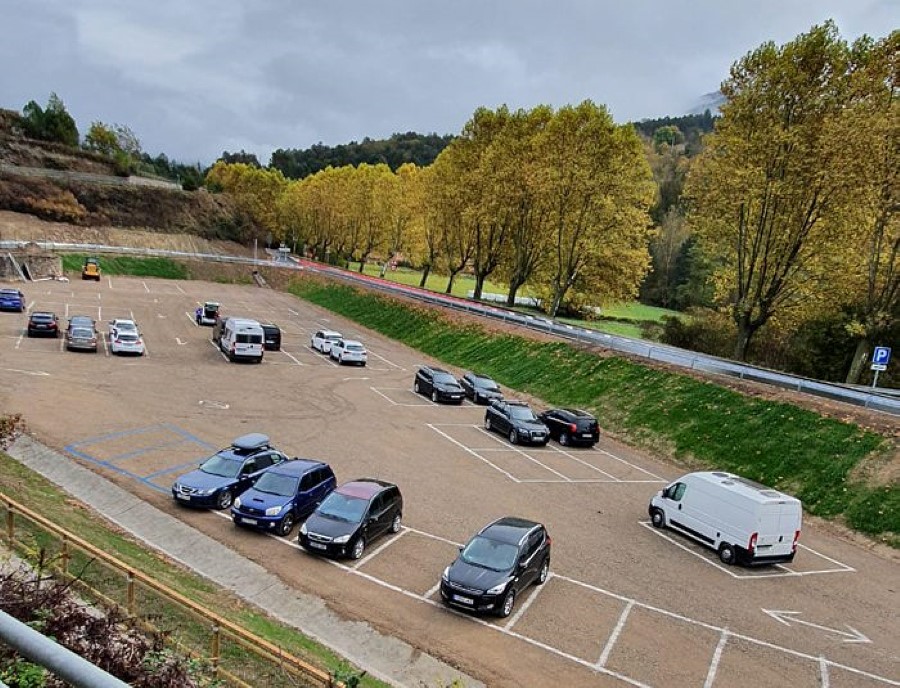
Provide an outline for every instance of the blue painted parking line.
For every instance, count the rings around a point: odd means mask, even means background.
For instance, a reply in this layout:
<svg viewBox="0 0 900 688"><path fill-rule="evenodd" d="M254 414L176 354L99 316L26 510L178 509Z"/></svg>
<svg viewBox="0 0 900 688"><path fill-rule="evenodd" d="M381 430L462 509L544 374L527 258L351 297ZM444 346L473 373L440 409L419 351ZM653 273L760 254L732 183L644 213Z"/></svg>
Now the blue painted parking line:
<svg viewBox="0 0 900 688"><path fill-rule="evenodd" d="M151 452L166 449L190 442L187 438L182 438L173 441L150 446L125 453L108 458L110 462L117 462L127 460Z"/></svg>
<svg viewBox="0 0 900 688"><path fill-rule="evenodd" d="M154 451L169 448L187 443L193 443L205 450L215 449L215 446L172 424L165 423L112 433L106 435L88 438L68 445L64 448L66 452L83 460L108 469L134 480L154 490L165 493L171 488L167 485L160 485L153 481L157 477L196 465L201 459L196 459L188 463L163 469L146 476L142 476L121 467L117 463ZM146 447L140 447L132 451L114 456L107 460L101 459L83 450L87 446L103 444L103 442L160 431L171 433L178 438L170 442L165 442Z"/></svg>

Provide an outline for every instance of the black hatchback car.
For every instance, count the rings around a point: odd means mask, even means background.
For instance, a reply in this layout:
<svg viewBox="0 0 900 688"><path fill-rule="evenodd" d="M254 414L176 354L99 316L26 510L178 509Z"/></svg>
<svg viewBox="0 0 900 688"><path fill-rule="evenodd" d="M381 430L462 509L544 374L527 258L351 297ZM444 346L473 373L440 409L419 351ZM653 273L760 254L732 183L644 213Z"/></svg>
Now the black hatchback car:
<svg viewBox="0 0 900 688"><path fill-rule="evenodd" d="M58 317L53 312L45 312L35 311L30 314L27 326L27 337L47 336L58 337L60 336Z"/></svg>
<svg viewBox="0 0 900 688"><path fill-rule="evenodd" d="M271 324L260 324L264 334L263 341L263 346L265 351L279 351L281 347L282 334L280 329L277 325Z"/></svg>
<svg viewBox="0 0 900 688"><path fill-rule="evenodd" d="M599 426L596 418L588 412L578 409L560 409L549 409L541 414L539 418L549 429L551 438L557 440L562 446L575 445L594 446L599 440Z"/></svg>
<svg viewBox="0 0 900 688"><path fill-rule="evenodd" d="M440 584L441 597L446 604L472 611L493 613L501 617L509 617L515 603L516 596L531 584L543 584L549 576L551 549L551 538L542 524L516 517L504 517L486 526L462 548L456 560L443 571Z"/></svg>
<svg viewBox="0 0 900 688"><path fill-rule="evenodd" d="M403 500L399 488L391 483L371 478L363 478L343 484L327 496L299 529L298 543L308 552L360 559L366 547L376 538L386 533L396 533L400 531L403 511Z"/></svg>
<svg viewBox="0 0 900 688"><path fill-rule="evenodd" d="M433 402L446 402L462 404L466 393L463 388L451 373L443 369L429 366L422 366L417 372L414 382L413 389L415 393L429 396Z"/></svg>
<svg viewBox="0 0 900 688"><path fill-rule="evenodd" d="M459 380L460 385L463 387L466 397L470 399L477 404L489 404L494 400L502 399L503 395L499 387L495 381L489 377L471 372L466 372Z"/></svg>
<svg viewBox="0 0 900 688"><path fill-rule="evenodd" d="M528 444L547 445L550 435L547 426L539 419L525 402L508 400L493 401L486 410L484 424L485 430L494 431L507 436L511 444L523 443Z"/></svg>

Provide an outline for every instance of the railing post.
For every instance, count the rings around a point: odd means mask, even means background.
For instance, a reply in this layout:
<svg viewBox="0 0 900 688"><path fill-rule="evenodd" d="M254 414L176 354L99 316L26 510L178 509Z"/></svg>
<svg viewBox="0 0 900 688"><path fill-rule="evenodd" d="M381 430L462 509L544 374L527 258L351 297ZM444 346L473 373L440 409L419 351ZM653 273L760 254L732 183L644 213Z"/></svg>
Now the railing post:
<svg viewBox="0 0 900 688"><path fill-rule="evenodd" d="M63 535L61 542L61 563L62 571L64 575L68 574L68 570L70 561L69 540L67 536Z"/></svg>
<svg viewBox="0 0 900 688"><path fill-rule="evenodd" d="M127 573L127 608L129 613L132 617L135 616L135 577L133 571L129 570Z"/></svg>
<svg viewBox="0 0 900 688"><path fill-rule="evenodd" d="M220 629L218 625L213 625L212 629L211 646L210 650L211 652L210 661L213 668L213 677L217 679L219 675L220 643Z"/></svg>
<svg viewBox="0 0 900 688"><path fill-rule="evenodd" d="M6 518L8 546L12 549L14 544L15 534L15 524L13 506L11 502L7 502L7 514Z"/></svg>

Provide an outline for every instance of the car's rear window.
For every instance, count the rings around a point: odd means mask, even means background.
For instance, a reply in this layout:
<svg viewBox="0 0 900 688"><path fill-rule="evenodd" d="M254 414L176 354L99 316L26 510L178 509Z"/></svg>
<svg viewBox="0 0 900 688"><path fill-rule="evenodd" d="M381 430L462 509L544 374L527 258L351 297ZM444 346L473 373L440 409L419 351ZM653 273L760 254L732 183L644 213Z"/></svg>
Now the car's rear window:
<svg viewBox="0 0 900 688"><path fill-rule="evenodd" d="M360 345L351 345L353 344L345 346L346 350L350 351L361 352L365 351L364 347Z"/></svg>
<svg viewBox="0 0 900 688"><path fill-rule="evenodd" d="M0 291L0 296L9 297L14 297L18 298L20 293L16 292L18 291L5 289Z"/></svg>
<svg viewBox="0 0 900 688"><path fill-rule="evenodd" d="M121 333L117 335L117 339L122 342L130 342L128 343L136 342L138 339L137 335L129 333Z"/></svg>
<svg viewBox="0 0 900 688"><path fill-rule="evenodd" d="M237 343L246 344L262 344L262 337L257 334L240 334L240 333L236 335L235 340Z"/></svg>
<svg viewBox="0 0 900 688"><path fill-rule="evenodd" d="M49 322L53 320L53 316L51 314L43 313L33 313L31 317L32 320L35 321Z"/></svg>
<svg viewBox="0 0 900 688"><path fill-rule="evenodd" d="M92 338L94 334L92 330L85 328L75 328L72 332L72 336L78 338Z"/></svg>

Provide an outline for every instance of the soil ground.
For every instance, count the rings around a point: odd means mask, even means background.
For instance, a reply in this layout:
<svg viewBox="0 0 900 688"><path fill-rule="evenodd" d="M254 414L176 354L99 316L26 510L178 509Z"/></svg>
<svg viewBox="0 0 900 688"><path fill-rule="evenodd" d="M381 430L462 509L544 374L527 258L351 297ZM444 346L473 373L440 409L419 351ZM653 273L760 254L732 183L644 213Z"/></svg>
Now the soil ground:
<svg viewBox="0 0 900 688"><path fill-rule="evenodd" d="M792 565L748 570L721 566L714 554L646 525L646 501L679 470L661 459L605 436L594 450L514 447L483 429L483 408L434 405L409 389L422 355L281 292L237 285L111 277L97 283L40 283L26 287L29 304L65 315L90 314L103 326L112 317L135 316L143 330L149 354L141 359L112 357L103 343L98 354L67 353L56 339L36 340L23 337L24 316L0 314L0 410L23 414L36 437L270 570L292 587L321 597L343 617L363 619L493 686L704 685L876 686L900 684L900 618L897 614L897 554L867 548L815 522L806 522L797 559ZM398 482L406 500L402 534L370 543L365 559L355 563L323 561L296 549L296 529L287 540L236 529L224 514L180 508L168 492L173 479L245 432L264 432L286 453L329 461L341 481L367 475ZM442 570L456 554L456 547L487 522L508 513L543 521L553 538L552 576L546 584L526 591L510 619L476 618L444 608L435 592ZM267 353L262 365L229 364L190 317L192 309L205 300L221 301L224 312L278 323L284 332L284 351ZM308 348L310 334L320 327L334 328L367 344L371 357L366 368L338 367ZM774 620L765 610L791 610L791 625Z"/></svg>

